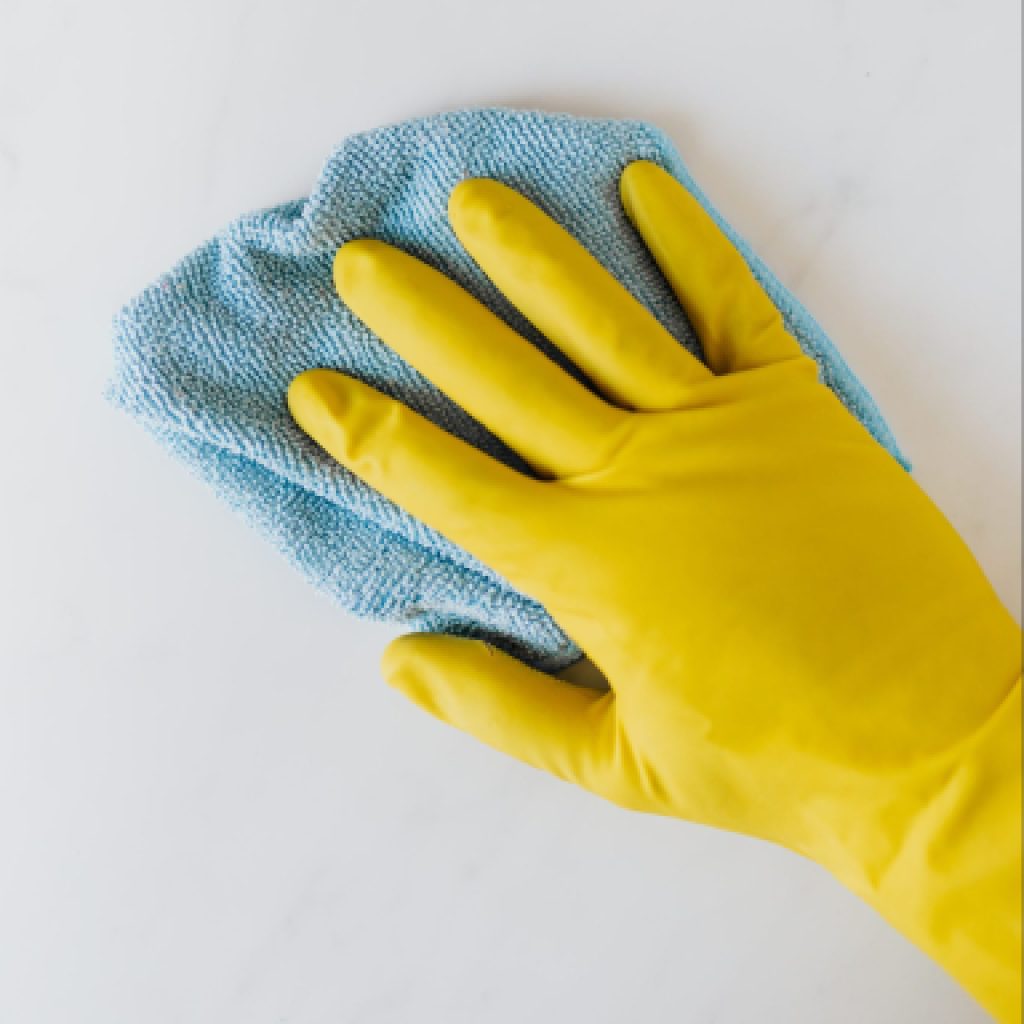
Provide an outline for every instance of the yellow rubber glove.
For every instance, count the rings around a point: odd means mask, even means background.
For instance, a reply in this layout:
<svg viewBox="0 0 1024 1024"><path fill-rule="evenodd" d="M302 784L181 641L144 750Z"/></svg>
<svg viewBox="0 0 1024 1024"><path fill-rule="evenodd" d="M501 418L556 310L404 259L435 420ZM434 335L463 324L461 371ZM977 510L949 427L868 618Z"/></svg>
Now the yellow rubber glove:
<svg viewBox="0 0 1024 1024"><path fill-rule="evenodd" d="M526 459L535 479L502 465L370 387L331 370L311 370L294 380L287 398L296 421L344 466L544 604L608 679L611 689L602 693L542 674L478 641L439 635L408 635L391 644L382 662L386 678L424 708L489 744L629 808L690 819L771 839L820 862L944 965L998 1017L1014 1021L1020 1013L1020 633L967 548L929 498L822 383L742 259L690 194L660 168L642 161L627 168L621 183L625 207L678 296L703 344L707 367L694 358L567 233L518 193L492 180L466 180L452 192L449 218L461 242L509 300L584 372L594 391L578 383L444 275L380 241L352 241L338 252L334 275L341 299L381 338Z"/></svg>

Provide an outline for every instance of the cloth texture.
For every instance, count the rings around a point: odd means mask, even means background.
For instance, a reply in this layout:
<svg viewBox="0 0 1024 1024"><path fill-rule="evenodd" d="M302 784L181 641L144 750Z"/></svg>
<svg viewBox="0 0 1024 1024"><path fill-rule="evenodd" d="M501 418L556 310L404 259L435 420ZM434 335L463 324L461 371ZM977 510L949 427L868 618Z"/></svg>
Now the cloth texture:
<svg viewBox="0 0 1024 1024"><path fill-rule="evenodd" d="M329 156L309 197L243 216L189 255L127 305L115 319L115 365L107 394L263 532L307 578L355 615L400 622L412 629L482 637L539 667L554 670L574 662L581 653L541 606L466 553L392 504L334 462L290 418L285 399L288 383L301 371L316 367L334 368L360 378L511 465L516 457L371 333L335 295L331 270L337 247L354 238L373 237L394 244L443 270L555 359L562 359L502 297L459 244L447 222L446 203L452 187L466 177L492 177L520 190L570 231L687 347L699 354L699 345L685 315L621 208L617 181L626 164L641 158L661 164L693 193L738 247L803 349L818 361L822 379L895 459L908 466L874 402L817 323L707 202L665 134L648 123L500 109L458 111L400 123L347 138Z"/></svg>

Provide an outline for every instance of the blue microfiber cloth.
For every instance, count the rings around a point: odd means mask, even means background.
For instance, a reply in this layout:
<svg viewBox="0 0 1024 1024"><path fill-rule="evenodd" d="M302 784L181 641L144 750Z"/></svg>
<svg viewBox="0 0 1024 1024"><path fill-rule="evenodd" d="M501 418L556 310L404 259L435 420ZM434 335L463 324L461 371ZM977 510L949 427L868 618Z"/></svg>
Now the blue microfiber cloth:
<svg viewBox="0 0 1024 1024"><path fill-rule="evenodd" d="M403 512L331 460L292 422L284 401L288 382L305 368L332 367L361 378L512 465L516 459L497 440L379 341L335 296L331 272L334 253L346 240L367 236L386 240L441 268L537 344L546 344L494 288L461 247L447 223L446 202L453 185L466 177L489 176L519 189L569 230L689 349L700 352L693 330L621 208L617 180L627 163L642 158L662 164L696 195L742 252L801 345L819 362L823 379L884 447L904 461L875 404L814 320L708 204L664 133L646 123L485 108L439 115L359 134L342 142L328 158L310 197L244 216L192 253L126 306L116 319L116 358L109 396L202 476L280 549L308 578L356 615L398 621L411 628L481 636L543 668L558 669L577 659L580 652L540 606L462 550Z"/></svg>

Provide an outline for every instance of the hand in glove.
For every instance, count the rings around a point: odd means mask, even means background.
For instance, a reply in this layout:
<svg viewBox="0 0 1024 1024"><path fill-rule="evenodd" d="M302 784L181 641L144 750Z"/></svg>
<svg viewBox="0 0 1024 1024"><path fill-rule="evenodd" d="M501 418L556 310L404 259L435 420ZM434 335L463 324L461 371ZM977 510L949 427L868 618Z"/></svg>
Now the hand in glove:
<svg viewBox="0 0 1024 1024"><path fill-rule="evenodd" d="M996 1014L1011 1020L1020 1012L1020 633L967 548L931 500L826 387L739 255L689 193L653 163L628 166L621 180L622 201L699 335L707 365L694 358L567 233L518 193L492 180L466 180L452 192L449 217L461 242L508 299L583 372L592 390L575 380L444 275L385 243L361 239L339 249L334 272L339 295L374 332L524 458L534 477L497 462L365 384L330 370L312 370L295 379L287 397L296 422L344 466L541 602L609 680L604 693L542 674L477 640L422 633L399 638L383 656L386 679L427 710L505 752L627 807L706 823L774 840L823 864L941 962Z"/></svg>

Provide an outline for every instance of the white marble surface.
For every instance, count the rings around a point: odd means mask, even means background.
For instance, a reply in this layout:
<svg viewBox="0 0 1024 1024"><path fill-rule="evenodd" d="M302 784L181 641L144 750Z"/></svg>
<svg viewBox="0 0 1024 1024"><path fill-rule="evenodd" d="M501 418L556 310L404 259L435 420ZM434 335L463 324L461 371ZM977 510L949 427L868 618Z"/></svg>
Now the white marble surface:
<svg viewBox="0 0 1024 1024"><path fill-rule="evenodd" d="M889 414L925 485L965 534L1007 601L1019 610L1019 15L1016 0L790 0L719 3L584 0L329 2L1 0L0 5L0 339L5 387L0 409L0 1017L5 1024L331 1024L572 1022L843 1022L965 1024L985 1017L938 969L816 868L756 842L668 821L632 817L493 754L419 714L380 683L375 662L390 630L349 621L303 583L204 489L98 398L109 366L109 318L116 307L185 251L242 210L302 195L335 141L355 130L440 108L499 103L648 118L666 127L715 201L822 321Z"/></svg>

